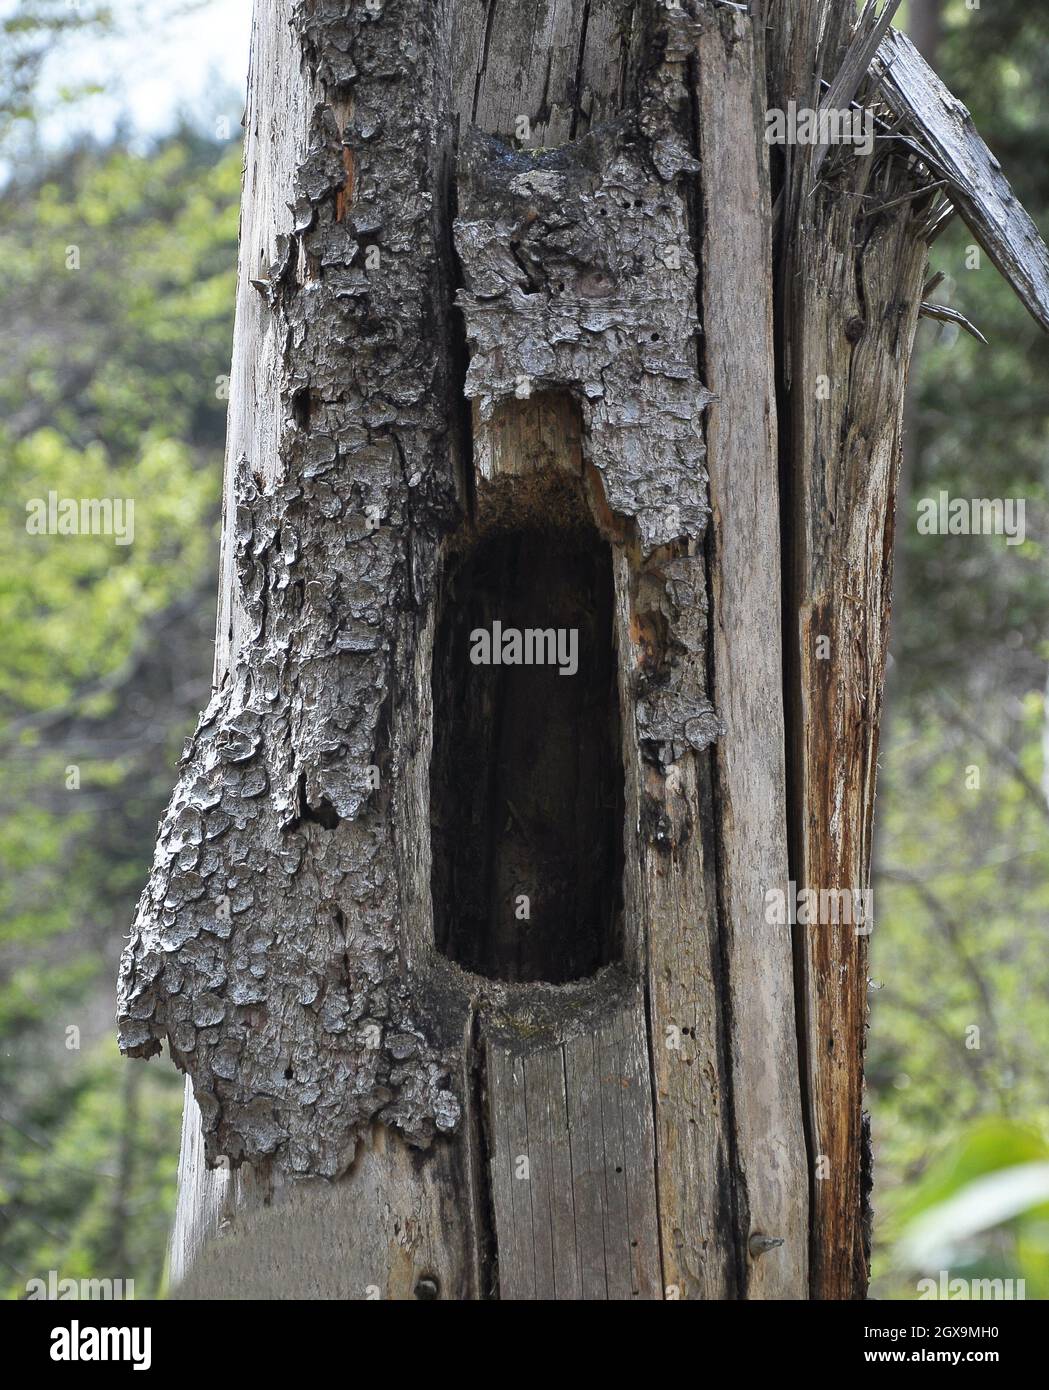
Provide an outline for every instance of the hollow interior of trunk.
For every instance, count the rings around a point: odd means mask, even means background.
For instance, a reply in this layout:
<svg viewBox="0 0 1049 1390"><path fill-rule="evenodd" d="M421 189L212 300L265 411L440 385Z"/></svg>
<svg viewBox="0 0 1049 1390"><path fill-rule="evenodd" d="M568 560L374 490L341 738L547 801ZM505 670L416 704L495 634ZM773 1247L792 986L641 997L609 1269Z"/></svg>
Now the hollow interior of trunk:
<svg viewBox="0 0 1049 1390"><path fill-rule="evenodd" d="M468 969L499 980L562 983L591 975L620 954L623 788L616 664L613 640L613 586L610 548L591 526L553 527L494 531L450 563L445 576L433 658L434 735L430 787L434 927L437 949Z"/></svg>

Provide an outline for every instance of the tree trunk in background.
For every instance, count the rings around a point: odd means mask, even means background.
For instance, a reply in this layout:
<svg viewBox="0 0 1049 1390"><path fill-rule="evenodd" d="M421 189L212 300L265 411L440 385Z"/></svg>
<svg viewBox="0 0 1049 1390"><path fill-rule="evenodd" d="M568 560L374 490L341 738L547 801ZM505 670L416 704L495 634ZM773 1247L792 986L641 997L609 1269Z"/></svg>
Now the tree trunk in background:
<svg viewBox="0 0 1049 1390"><path fill-rule="evenodd" d="M868 1171L861 1114L866 940L853 924L790 926L769 919L768 894L867 888L904 382L924 272L920 191L905 151L765 145L766 106L816 106L850 48L853 5L787 0L748 16L720 3L551 0L537 9L487 0L256 0L250 77L215 694L187 751L121 974L122 1047L146 1057L164 1042L189 1077L171 1274L186 1295L357 1298L854 1298L866 1295ZM477 631L559 632L558 666L475 663Z"/></svg>
<svg viewBox="0 0 1049 1390"><path fill-rule="evenodd" d="M923 57L935 70L942 31L942 0L909 0L907 32ZM904 416L904 438L897 503L901 509L906 510L911 492L912 481L921 445L919 436L918 385L913 372L906 392ZM898 592L904 582L905 549L900 546L895 557ZM916 351L920 349L921 341L919 337L916 341Z"/></svg>
<svg viewBox="0 0 1049 1390"><path fill-rule="evenodd" d="M937 53L942 33L942 20L943 0L909 0L907 32L921 54L930 65L935 68Z"/></svg>

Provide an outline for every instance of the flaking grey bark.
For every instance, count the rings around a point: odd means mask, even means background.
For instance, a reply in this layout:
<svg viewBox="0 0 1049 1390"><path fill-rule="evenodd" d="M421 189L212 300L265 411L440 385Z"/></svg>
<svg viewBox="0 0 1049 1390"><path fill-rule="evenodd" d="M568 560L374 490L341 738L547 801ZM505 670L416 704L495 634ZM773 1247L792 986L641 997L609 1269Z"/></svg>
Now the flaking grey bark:
<svg viewBox="0 0 1049 1390"><path fill-rule="evenodd" d="M647 142L628 121L600 127L563 151L531 156L475 134L462 141L459 169L459 215L454 233L465 285L456 300L464 313L470 356L465 393L478 402L480 423L488 422L497 403L536 391L565 390L579 402L587 460L597 471L605 503L616 516L634 522L642 556L681 539L702 540L709 512L701 416L712 395L698 378L693 260L678 174L695 163L676 141ZM669 669L667 679L638 695L635 714L640 737L667 766L687 747L702 752L720 730L699 665L683 661ZM679 606L687 622L696 598Z"/></svg>
<svg viewBox="0 0 1049 1390"><path fill-rule="evenodd" d="M439 1045L420 1023L397 956L398 883L390 798L381 783L398 775L378 731L391 722L402 609L419 601L434 570L408 528L431 532L455 495L448 449L446 356L430 346L446 337L436 252L435 13L429 6L408 7L406 31L324 4L293 7L292 25L318 93L291 197L294 230L275 239L275 257L256 278L280 346L280 480L267 481L247 453L235 459L232 528L239 625L235 656L187 751L121 973L121 1048L148 1057L166 1037L173 1058L192 1078L209 1160L266 1160L286 1171L334 1178L350 1165L360 1129L378 1112L416 1144L455 1127L461 1114ZM381 231L385 270L373 275L361 264L361 245ZM332 105L353 85L352 115L339 123ZM350 148L355 164L352 216L344 199Z"/></svg>

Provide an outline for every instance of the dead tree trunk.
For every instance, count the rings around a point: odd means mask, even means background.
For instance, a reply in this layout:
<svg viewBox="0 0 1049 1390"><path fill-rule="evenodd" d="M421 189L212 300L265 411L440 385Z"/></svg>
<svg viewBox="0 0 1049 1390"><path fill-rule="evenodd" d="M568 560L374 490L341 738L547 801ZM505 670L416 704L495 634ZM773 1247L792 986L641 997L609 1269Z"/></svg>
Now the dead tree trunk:
<svg viewBox="0 0 1049 1390"><path fill-rule="evenodd" d="M215 694L187 751L120 978L123 1050L144 1057L167 1045L188 1080L173 1277L196 1296L603 1298L862 1298L868 1277L862 1071L866 979L865 922L790 926L768 910L777 892L866 889L904 378L921 295L935 174L896 131L869 150L766 145L766 108L859 97L881 32L849 4L796 0L753 13L713 0L552 0L538 9L478 0L257 0L250 85Z"/></svg>

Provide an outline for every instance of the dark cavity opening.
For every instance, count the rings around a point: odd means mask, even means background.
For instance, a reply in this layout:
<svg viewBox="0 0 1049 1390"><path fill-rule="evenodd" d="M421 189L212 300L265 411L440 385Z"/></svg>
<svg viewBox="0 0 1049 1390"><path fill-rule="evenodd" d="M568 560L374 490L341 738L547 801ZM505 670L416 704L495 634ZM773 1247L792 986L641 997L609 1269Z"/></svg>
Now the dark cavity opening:
<svg viewBox="0 0 1049 1390"><path fill-rule="evenodd" d="M506 981L566 982L591 975L621 954L623 776L613 621L614 599L610 548L591 526L496 531L447 566L433 658L434 738L430 780L433 909L436 945L441 952L471 971Z"/></svg>

